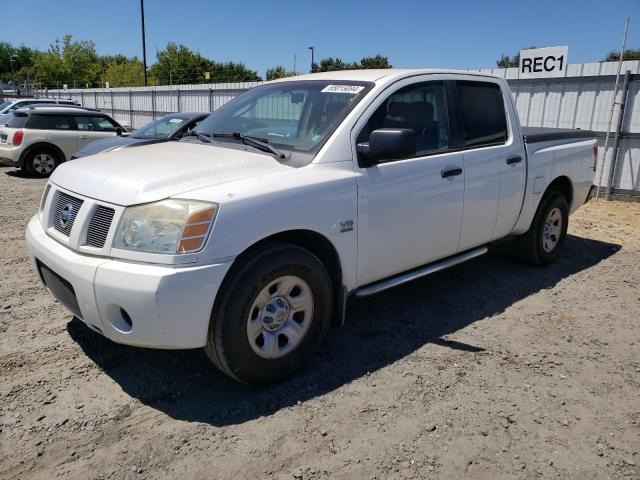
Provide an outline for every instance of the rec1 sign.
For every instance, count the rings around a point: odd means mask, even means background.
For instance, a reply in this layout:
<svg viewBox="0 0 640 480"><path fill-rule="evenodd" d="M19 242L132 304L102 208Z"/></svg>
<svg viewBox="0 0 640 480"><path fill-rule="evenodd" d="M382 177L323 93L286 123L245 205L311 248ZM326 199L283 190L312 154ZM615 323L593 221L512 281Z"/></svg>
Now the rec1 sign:
<svg viewBox="0 0 640 480"><path fill-rule="evenodd" d="M565 76L567 65L568 46L553 47L534 49L520 50L519 78L544 78Z"/></svg>

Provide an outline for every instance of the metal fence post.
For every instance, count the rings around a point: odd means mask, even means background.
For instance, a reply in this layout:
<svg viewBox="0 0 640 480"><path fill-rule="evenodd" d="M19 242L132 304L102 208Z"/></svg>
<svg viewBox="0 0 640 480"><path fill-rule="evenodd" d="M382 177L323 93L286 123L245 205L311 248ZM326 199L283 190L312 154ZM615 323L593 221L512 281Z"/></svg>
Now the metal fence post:
<svg viewBox="0 0 640 480"><path fill-rule="evenodd" d="M94 91L94 108L99 108L98 105L97 95L97 91Z"/></svg>
<svg viewBox="0 0 640 480"><path fill-rule="evenodd" d="M610 200L615 172L618 153L619 141L623 123L626 103L631 72L627 70L624 77L622 89L622 95L618 115L618 119L615 132L611 158L605 196L606 200Z"/></svg>
<svg viewBox="0 0 640 480"><path fill-rule="evenodd" d="M151 95L152 114L152 119L155 120L156 118L156 91L154 88L151 92L152 97Z"/></svg>
<svg viewBox="0 0 640 480"><path fill-rule="evenodd" d="M130 128L133 128L133 117L132 98L132 92L133 91L129 90L129 110Z"/></svg>
<svg viewBox="0 0 640 480"><path fill-rule="evenodd" d="M180 112L180 91L179 87L176 91L177 105L177 112Z"/></svg>
<svg viewBox="0 0 640 480"><path fill-rule="evenodd" d="M85 106L84 105L84 92L85 91L81 90L81 105Z"/></svg>
<svg viewBox="0 0 640 480"><path fill-rule="evenodd" d="M109 93L110 93L111 109L112 119L115 115L114 106L114 101L113 90L110 90Z"/></svg>
<svg viewBox="0 0 640 480"><path fill-rule="evenodd" d="M213 112L213 90L210 88L209 87L208 94L208 98L209 112Z"/></svg>

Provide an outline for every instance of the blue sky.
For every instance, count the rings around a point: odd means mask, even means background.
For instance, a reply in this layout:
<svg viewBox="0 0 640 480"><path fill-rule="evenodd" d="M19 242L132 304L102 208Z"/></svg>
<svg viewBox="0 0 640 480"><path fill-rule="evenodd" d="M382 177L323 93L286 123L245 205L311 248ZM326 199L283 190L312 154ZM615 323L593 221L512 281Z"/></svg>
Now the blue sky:
<svg viewBox="0 0 640 480"><path fill-rule="evenodd" d="M145 0L148 64L154 63L156 47L161 49L170 41L181 43L216 61L240 61L263 75L267 68L280 64L291 70L295 53L299 72L308 69L310 55L307 46L316 46L316 59L331 56L350 61L378 53L388 56L395 67L466 68L493 67L500 53L511 54L531 45L544 46L569 45L569 63L599 61L609 50L619 50L625 17L631 16L628 46L640 48L640 0L603 1L569 1L565 0L524 2L516 0L435 1L421 0L386 2L362 1L248 0L217 2L198 0ZM19 21L19 14L3 18L0 40L44 49L55 39L69 32L76 39L94 41L100 54L120 53L141 56L139 0L63 0L28 0L28 21Z"/></svg>

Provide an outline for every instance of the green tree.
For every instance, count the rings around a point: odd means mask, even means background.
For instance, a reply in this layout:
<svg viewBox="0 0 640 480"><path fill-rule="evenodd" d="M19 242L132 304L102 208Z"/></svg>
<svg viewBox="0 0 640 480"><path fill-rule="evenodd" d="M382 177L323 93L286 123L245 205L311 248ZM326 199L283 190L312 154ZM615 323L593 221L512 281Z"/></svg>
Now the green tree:
<svg viewBox="0 0 640 480"><path fill-rule="evenodd" d="M90 41L73 41L72 36L68 34L61 39L56 39L45 52L39 52L34 55L34 71L32 76L35 81L49 87L61 87L66 83L70 88L77 87L94 86L99 85L102 68L99 58L95 51L95 44Z"/></svg>
<svg viewBox="0 0 640 480"><path fill-rule="evenodd" d="M183 45L177 45L173 43L169 43L166 48L157 54L157 61L149 70L149 75L159 84L195 84L209 82L237 82L262 80L257 72L247 69L244 64L231 62L218 63L207 58ZM209 79L205 78L208 71Z"/></svg>
<svg viewBox="0 0 640 480"><path fill-rule="evenodd" d="M623 61L632 60L640 60L640 47L635 49L629 49L625 51L623 57ZM620 57L619 52L611 51L604 59L605 62L618 61Z"/></svg>
<svg viewBox="0 0 640 480"><path fill-rule="evenodd" d="M379 54L373 57L366 57L361 59L360 62L345 62L341 59L331 57L321 60L319 65L314 64L312 71L315 72L319 72L345 70L364 69L393 68L392 67L387 57L386 57Z"/></svg>
<svg viewBox="0 0 640 480"><path fill-rule="evenodd" d="M257 72L249 69L242 63L227 62L221 63L212 62L213 64L213 69L211 73L211 82L238 82L261 81L262 79Z"/></svg>
<svg viewBox="0 0 640 480"><path fill-rule="evenodd" d="M159 84L188 84L203 83L205 80L205 72L213 70L213 62L212 62L198 53L193 51L181 44L169 43L165 49L158 52L156 63L149 68L149 75L157 80Z"/></svg>
<svg viewBox="0 0 640 480"><path fill-rule="evenodd" d="M16 47L7 42L0 42L0 78L6 81L16 79L18 83L22 83L27 70L33 66L34 58L36 52L32 49L24 46Z"/></svg>
<svg viewBox="0 0 640 480"><path fill-rule="evenodd" d="M281 78L289 77L297 75L297 73L292 71L288 71L282 66L277 66L267 70L266 75L266 81L275 80Z"/></svg>
<svg viewBox="0 0 640 480"><path fill-rule="evenodd" d="M501 55L496 62L497 68L503 68L518 67L520 60L520 54L519 52L511 57L507 55L501 54ZM534 46L530 46L525 49L534 49L539 47Z"/></svg>
<svg viewBox="0 0 640 480"><path fill-rule="evenodd" d="M388 58L379 54L375 55L377 56L371 57L366 57L361 59L360 64L360 68L365 69L385 69L392 68Z"/></svg>
<svg viewBox="0 0 640 480"><path fill-rule="evenodd" d="M142 62L136 57L129 59L123 56L124 62L121 58L112 59L106 66L102 75L102 84L109 82L110 87L119 87L140 86L144 86L144 71Z"/></svg>

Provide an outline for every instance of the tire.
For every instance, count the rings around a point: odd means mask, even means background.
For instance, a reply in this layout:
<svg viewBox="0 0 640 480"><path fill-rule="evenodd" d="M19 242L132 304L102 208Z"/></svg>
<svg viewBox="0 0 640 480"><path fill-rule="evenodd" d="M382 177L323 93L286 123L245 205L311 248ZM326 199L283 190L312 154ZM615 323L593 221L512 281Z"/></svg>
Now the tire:
<svg viewBox="0 0 640 480"><path fill-rule="evenodd" d="M302 247L284 243L270 243L256 251L237 265L223 284L218 300L212 311L205 350L211 361L227 375L241 382L251 384L266 384L275 382L288 376L302 365L320 346L329 328L332 309L332 288L331 279L325 267L317 257Z"/></svg>
<svg viewBox="0 0 640 480"><path fill-rule="evenodd" d="M515 237L515 245L517 258L524 263L534 266L545 266L555 261L560 254L566 235L569 216L569 208L565 194L555 190L547 191L541 200L529 230L524 234Z"/></svg>
<svg viewBox="0 0 640 480"><path fill-rule="evenodd" d="M45 178L51 175L51 174L59 164L60 160L57 154L51 150L38 148L28 154L24 161L24 165L27 172L36 177L41 178Z"/></svg>

